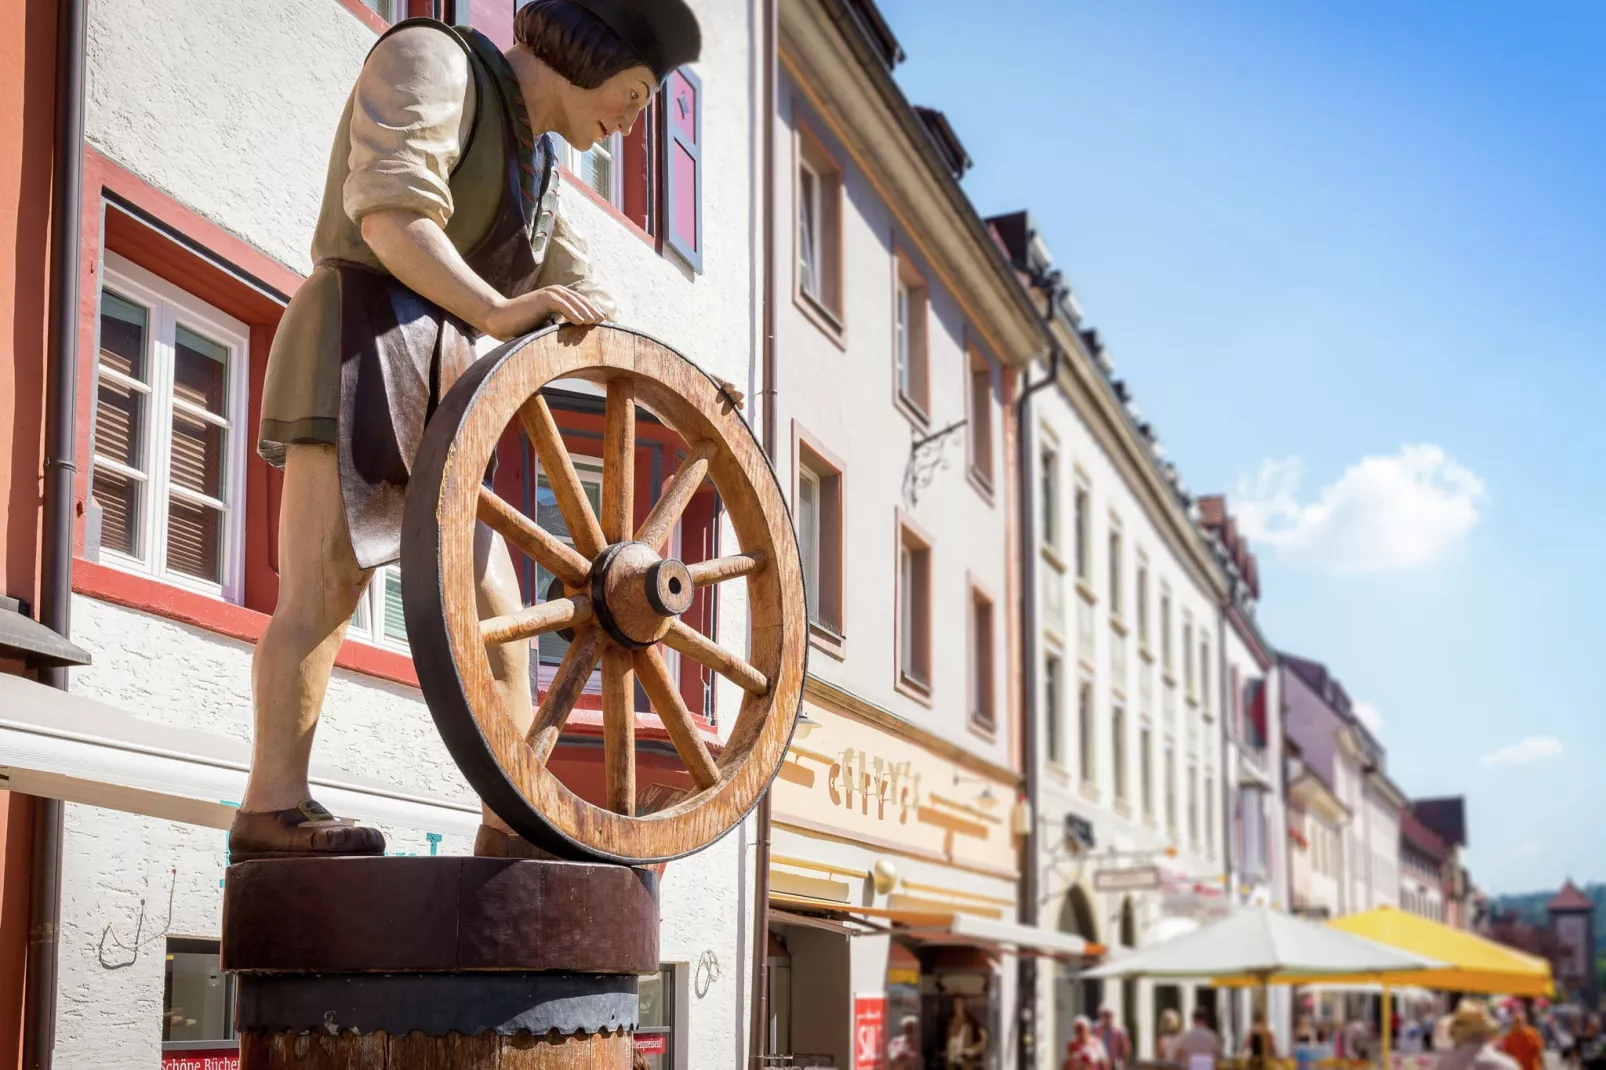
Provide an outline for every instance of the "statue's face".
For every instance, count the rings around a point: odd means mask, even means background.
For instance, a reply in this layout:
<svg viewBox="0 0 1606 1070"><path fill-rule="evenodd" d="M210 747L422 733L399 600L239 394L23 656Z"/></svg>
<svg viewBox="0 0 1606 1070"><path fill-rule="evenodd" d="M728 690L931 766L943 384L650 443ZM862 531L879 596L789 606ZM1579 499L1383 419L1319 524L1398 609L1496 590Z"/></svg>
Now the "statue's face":
<svg viewBox="0 0 1606 1070"><path fill-rule="evenodd" d="M657 88L649 68L643 66L626 69L592 90L571 86L564 111L566 128L558 132L577 150L584 151L616 132L628 135Z"/></svg>

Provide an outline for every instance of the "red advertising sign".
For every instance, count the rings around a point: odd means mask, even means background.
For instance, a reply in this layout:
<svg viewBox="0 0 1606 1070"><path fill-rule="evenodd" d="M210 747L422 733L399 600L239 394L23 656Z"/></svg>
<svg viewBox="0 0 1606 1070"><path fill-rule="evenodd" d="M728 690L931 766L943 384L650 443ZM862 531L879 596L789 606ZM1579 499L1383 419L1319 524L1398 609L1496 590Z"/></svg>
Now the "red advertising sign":
<svg viewBox="0 0 1606 1070"><path fill-rule="evenodd" d="M633 1039L635 1050L646 1055L668 1055L669 1041L669 1033L650 1033L648 1034L636 1034Z"/></svg>
<svg viewBox="0 0 1606 1070"><path fill-rule="evenodd" d="M240 1060L238 1049L231 1047L221 1047L216 1049L199 1049L162 1052L161 1070L240 1070Z"/></svg>
<svg viewBox="0 0 1606 1070"><path fill-rule="evenodd" d="M886 998L884 994L856 995L854 999L854 1022L852 1070L884 1070L886 1043Z"/></svg>

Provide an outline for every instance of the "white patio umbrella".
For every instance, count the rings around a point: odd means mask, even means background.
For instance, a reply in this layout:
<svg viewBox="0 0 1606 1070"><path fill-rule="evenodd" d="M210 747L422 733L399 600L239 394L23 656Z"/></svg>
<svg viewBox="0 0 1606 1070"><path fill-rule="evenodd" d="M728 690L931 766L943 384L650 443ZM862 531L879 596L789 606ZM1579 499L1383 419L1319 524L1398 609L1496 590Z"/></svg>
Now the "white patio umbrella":
<svg viewBox="0 0 1606 1070"><path fill-rule="evenodd" d="M1386 977L1393 974L1419 970L1427 960L1362 937L1265 908L1245 907L1210 925L1143 950L1125 955L1081 974L1089 978L1208 978L1216 980L1252 980L1259 985L1262 1009L1266 1006L1266 989L1271 976L1283 974Z"/></svg>
<svg viewBox="0 0 1606 1070"><path fill-rule="evenodd" d="M1081 974L1088 978L1128 978L1141 977L1241 979L1264 980L1279 973L1295 973L1305 976L1361 974L1378 977L1436 967L1428 960L1342 931L1265 908L1245 907L1210 925L1143 950L1123 955Z"/></svg>

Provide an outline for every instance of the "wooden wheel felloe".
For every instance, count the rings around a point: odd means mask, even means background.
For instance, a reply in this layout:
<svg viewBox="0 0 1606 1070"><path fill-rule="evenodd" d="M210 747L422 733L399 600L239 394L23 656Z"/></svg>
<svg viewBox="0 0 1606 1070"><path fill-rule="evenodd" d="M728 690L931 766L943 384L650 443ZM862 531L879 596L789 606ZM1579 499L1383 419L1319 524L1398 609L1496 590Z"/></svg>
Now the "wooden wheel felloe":
<svg viewBox="0 0 1606 1070"><path fill-rule="evenodd" d="M768 786L785 755L800 705L807 651L805 598L797 545L781 487L746 423L710 377L661 343L619 327L555 328L507 344L475 363L453 386L430 421L409 482L402 545L404 615L421 688L449 752L482 799L523 837L560 856L638 864L677 858L708 846L736 825ZM476 519L500 533L516 555L523 554L557 577L547 601L482 621L477 609L474 548ZM485 644L524 643L551 631L574 636L525 736L501 707ZM541 390L558 379L587 380L606 392L600 510L593 511ZM483 483L487 467L505 429L516 422L528 435L573 542L560 541ZM547 766L584 684L601 666L605 807L580 799ZM648 697L693 785L688 795L651 814L636 814L636 683ZM665 646L736 683L743 697L732 733L716 758L705 744L660 649ZM683 439L687 452L641 525L633 524L636 411L638 401ZM690 566L663 554L678 520L704 480L712 481L738 543L738 549ZM748 631L744 654L718 644L680 619L698 589L741 579L748 585Z"/></svg>

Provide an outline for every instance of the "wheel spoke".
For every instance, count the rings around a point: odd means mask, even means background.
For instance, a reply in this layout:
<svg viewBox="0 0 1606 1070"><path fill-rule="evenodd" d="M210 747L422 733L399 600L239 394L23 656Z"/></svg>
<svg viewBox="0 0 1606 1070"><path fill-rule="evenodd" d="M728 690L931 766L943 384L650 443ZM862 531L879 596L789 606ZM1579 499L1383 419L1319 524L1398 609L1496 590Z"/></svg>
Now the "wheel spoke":
<svg viewBox="0 0 1606 1070"><path fill-rule="evenodd" d="M479 491L477 514L480 520L502 535L517 548L572 587L579 587L586 583L591 563L572 547L560 541L495 493L482 486Z"/></svg>
<svg viewBox="0 0 1606 1070"><path fill-rule="evenodd" d="M519 416L554 494L561 514L578 551L587 558L594 558L606 545L601 528L589 502L545 399L538 394L519 409Z"/></svg>
<svg viewBox="0 0 1606 1070"><path fill-rule="evenodd" d="M548 759L577 700L597 663L602 645L602 634L598 628L588 628L578 633L566 652L527 736L536 761L543 763Z"/></svg>
<svg viewBox="0 0 1606 1070"><path fill-rule="evenodd" d="M664 544L706 475L709 461L717 450L717 443L711 440L703 440L686 457L637 533L635 538L660 553Z"/></svg>
<svg viewBox="0 0 1606 1070"><path fill-rule="evenodd" d="M769 689L769 682L766 677L743 659L729 652L679 619L672 621L662 641L668 646L725 676L753 695L765 695Z"/></svg>
<svg viewBox="0 0 1606 1070"><path fill-rule="evenodd" d="M717 584L726 580L751 575L762 570L767 562L766 556L761 550L747 553L727 556L689 564L686 566L695 587L703 587Z"/></svg>
<svg viewBox="0 0 1606 1070"><path fill-rule="evenodd" d="M634 652L633 664L643 687L699 791L714 786L720 779L719 770L695 726L692 716L668 670L662 655L655 646Z"/></svg>
<svg viewBox="0 0 1606 1070"><path fill-rule="evenodd" d="M608 381L604 429L602 507L601 528L606 541L611 544L629 539L633 530L635 423L635 401L633 380L622 375Z"/></svg>
<svg viewBox="0 0 1606 1070"><path fill-rule="evenodd" d="M480 622L482 639L489 644L502 644L522 641L563 628L589 623L592 619L590 598L578 595L572 598L561 598L525 608L516 612L485 619Z"/></svg>
<svg viewBox="0 0 1606 1070"><path fill-rule="evenodd" d="M635 743L634 676L630 651L610 646L603 654L603 728L607 806L617 813L629 816L635 815Z"/></svg>

